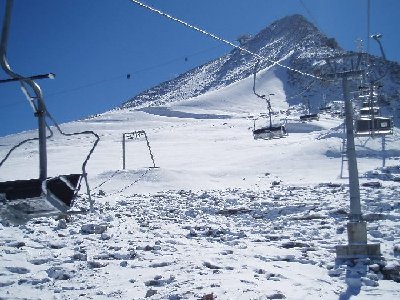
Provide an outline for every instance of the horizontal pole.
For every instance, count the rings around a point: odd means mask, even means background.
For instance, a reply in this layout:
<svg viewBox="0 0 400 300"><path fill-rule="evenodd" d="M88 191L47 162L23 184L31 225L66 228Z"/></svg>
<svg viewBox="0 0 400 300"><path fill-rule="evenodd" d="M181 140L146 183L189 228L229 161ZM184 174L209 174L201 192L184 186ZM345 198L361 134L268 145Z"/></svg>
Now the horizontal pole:
<svg viewBox="0 0 400 300"><path fill-rule="evenodd" d="M17 81L24 80L28 80L45 79L53 79L55 78L55 74L53 73L47 73L49 74L33 75L35 76L26 77L12 78L8 79L4 79L0 80L0 83L5 83Z"/></svg>

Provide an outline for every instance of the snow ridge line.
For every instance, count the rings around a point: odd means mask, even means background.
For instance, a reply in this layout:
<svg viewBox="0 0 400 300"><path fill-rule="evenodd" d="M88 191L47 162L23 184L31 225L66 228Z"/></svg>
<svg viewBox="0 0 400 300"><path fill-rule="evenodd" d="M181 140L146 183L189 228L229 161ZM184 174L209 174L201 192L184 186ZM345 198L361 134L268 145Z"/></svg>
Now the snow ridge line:
<svg viewBox="0 0 400 300"><path fill-rule="evenodd" d="M282 64L278 61L271 60L249 50L235 44L223 38L219 37L212 33L206 31L196 26L190 24L173 16L163 12L158 9L152 7L137 0L130 0L131 2L149 10L167 18L183 25L201 33L214 39L222 42L242 51L252 55L261 60L266 60L273 63L270 67L272 67L275 65L285 68L291 71L296 72L304 76L308 76L314 78L323 80L318 76L298 70Z"/></svg>

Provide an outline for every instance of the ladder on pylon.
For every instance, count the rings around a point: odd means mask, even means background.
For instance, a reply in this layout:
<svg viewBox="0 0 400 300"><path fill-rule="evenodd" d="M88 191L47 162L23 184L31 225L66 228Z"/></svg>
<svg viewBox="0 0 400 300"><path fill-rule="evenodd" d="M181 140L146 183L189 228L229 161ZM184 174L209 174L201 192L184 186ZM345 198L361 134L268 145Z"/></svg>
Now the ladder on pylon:
<svg viewBox="0 0 400 300"><path fill-rule="evenodd" d="M346 131L346 127L344 122L343 125L343 135L341 149L341 172L340 176L341 178L345 178L343 173L344 171L345 165L348 167L347 147ZM347 167L347 171L348 169Z"/></svg>

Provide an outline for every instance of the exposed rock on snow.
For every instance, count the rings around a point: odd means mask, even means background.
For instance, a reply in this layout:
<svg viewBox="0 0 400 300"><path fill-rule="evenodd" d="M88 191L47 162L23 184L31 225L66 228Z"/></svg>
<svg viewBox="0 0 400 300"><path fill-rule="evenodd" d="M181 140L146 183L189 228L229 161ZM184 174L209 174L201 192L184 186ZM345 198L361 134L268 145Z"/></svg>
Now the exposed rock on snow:
<svg viewBox="0 0 400 300"><path fill-rule="evenodd" d="M400 267L399 263L395 263L386 266L381 269L381 271L385 279L393 280L399 283L400 283Z"/></svg>
<svg viewBox="0 0 400 300"><path fill-rule="evenodd" d="M62 267L52 267L48 269L47 268L46 272L50 278L57 280L66 280L70 279L74 276L74 272L70 270L66 269Z"/></svg>
<svg viewBox="0 0 400 300"><path fill-rule="evenodd" d="M84 224L86 225L82 225L81 229L81 233L86 234L100 234L104 233L107 229L107 227L106 225L92 224Z"/></svg>
<svg viewBox="0 0 400 300"><path fill-rule="evenodd" d="M0 287L5 287L13 285L15 282L16 281L0 281Z"/></svg>
<svg viewBox="0 0 400 300"><path fill-rule="evenodd" d="M105 267L107 264L99 262L100 261L88 261L87 264L90 269L95 269Z"/></svg>
<svg viewBox="0 0 400 300"><path fill-rule="evenodd" d="M7 270L12 273L21 274L26 274L32 272L28 269L23 267L6 267Z"/></svg>

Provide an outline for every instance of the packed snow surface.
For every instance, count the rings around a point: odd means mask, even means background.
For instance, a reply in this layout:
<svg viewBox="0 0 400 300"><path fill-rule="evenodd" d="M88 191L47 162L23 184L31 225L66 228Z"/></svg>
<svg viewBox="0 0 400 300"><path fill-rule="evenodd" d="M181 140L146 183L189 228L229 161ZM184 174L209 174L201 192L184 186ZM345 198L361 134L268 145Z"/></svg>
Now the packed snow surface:
<svg viewBox="0 0 400 300"><path fill-rule="evenodd" d="M319 121L301 123L299 119L301 111L288 107L282 81L272 72L259 73L258 89L276 94L271 99L274 123L286 122L289 135L281 139L255 140L252 134L253 126L262 127L269 121L259 117L260 112L266 113L266 104L252 94L252 77L188 100L155 107L129 108L112 111L86 120L61 125L65 132L93 130L101 136L101 140L87 167L92 196L95 201L95 212L62 218L41 218L16 226L2 218L0 228L0 299L302 299L347 299L357 296L361 299L399 299L400 211L399 196L400 174L399 131L386 138L386 153L381 152L382 138L356 138L363 214L368 223L368 242L380 243L384 260L376 262L366 259L354 260L350 263L335 261L335 245L347 244L347 225L349 209L349 193L346 164L341 178L343 120L328 114L321 115ZM49 176L79 172L91 143L91 138L54 135L48 142ZM32 142L15 152L0 170L0 181L36 178L38 170L36 143ZM126 169L122 171L122 134L145 129L157 168L154 169L144 137L126 141ZM3 157L11 146L25 138L35 136L35 131L0 138L0 153ZM83 187L75 208L87 208L87 196ZM385 154L385 167L381 166Z"/></svg>

